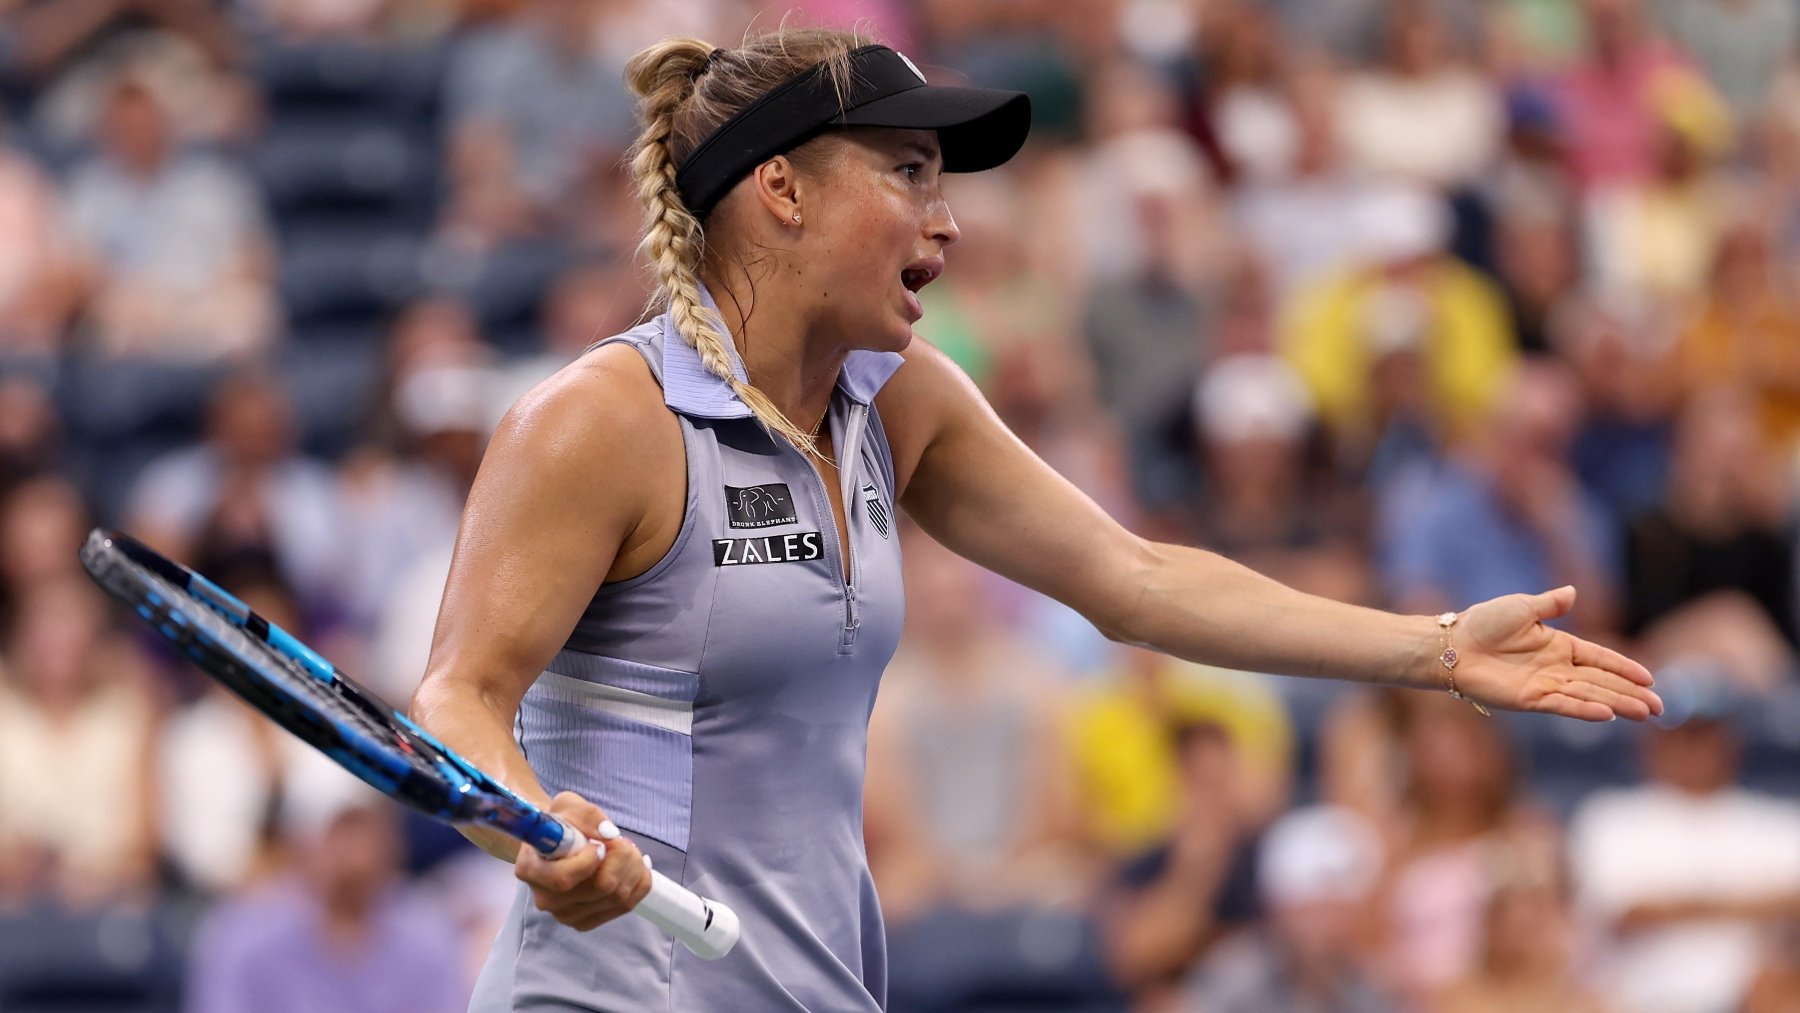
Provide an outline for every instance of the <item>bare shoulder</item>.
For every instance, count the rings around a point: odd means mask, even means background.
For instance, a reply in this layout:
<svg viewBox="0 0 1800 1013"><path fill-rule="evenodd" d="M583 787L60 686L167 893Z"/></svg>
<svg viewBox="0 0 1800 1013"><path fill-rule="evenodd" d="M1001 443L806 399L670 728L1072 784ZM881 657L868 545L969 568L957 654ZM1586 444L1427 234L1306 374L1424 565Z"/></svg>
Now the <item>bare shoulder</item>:
<svg viewBox="0 0 1800 1013"><path fill-rule="evenodd" d="M659 386L640 353L621 343L601 348L582 356L532 388L509 408L494 435L489 452L516 453L614 466L652 460L661 452L680 447L679 428L667 409Z"/></svg>
<svg viewBox="0 0 1800 1013"><path fill-rule="evenodd" d="M555 526L610 543L622 556L613 562L629 570L640 551L649 551L665 529L678 526L685 487L684 453L679 423L665 405L660 388L642 356L632 348L619 343L588 353L525 393L506 413L490 442L470 498L469 511L475 517L499 503L515 504L508 512L513 527L542 533Z"/></svg>
<svg viewBox="0 0 1800 1013"><path fill-rule="evenodd" d="M898 495L902 496L927 449L945 427L970 411L980 411L984 403L972 380L947 354L925 340L915 337L901 354L905 361L875 398L887 434L894 461Z"/></svg>

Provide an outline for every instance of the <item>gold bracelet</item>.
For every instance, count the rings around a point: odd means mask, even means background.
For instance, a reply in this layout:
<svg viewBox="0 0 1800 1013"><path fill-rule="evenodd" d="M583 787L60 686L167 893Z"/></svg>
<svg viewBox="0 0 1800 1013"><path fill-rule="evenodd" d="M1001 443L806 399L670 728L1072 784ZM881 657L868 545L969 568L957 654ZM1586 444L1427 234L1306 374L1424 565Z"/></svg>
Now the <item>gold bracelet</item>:
<svg viewBox="0 0 1800 1013"><path fill-rule="evenodd" d="M1484 716L1491 716L1490 712L1484 705L1458 690L1454 678L1454 671L1459 659L1458 653L1452 645L1450 632L1460 617L1456 612L1446 612L1437 616L1436 621L1442 633L1442 650L1438 659L1444 668L1446 685L1450 696L1458 700L1467 699L1478 712Z"/></svg>

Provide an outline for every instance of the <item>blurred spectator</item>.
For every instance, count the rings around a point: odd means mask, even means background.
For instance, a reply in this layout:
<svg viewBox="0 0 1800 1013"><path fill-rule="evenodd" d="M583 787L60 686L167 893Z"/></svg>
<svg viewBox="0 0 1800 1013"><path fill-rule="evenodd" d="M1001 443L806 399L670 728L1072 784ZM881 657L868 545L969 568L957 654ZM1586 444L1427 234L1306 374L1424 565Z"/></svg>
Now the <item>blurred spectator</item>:
<svg viewBox="0 0 1800 1013"><path fill-rule="evenodd" d="M1626 631L1641 637L1651 661L1699 653L1718 659L1741 685L1769 690L1793 673L1795 636L1794 549L1787 519L1791 501L1790 484L1769 453L1746 397L1723 387L1697 396L1684 412L1676 434L1665 505L1637 519L1630 528L1626 561Z"/></svg>
<svg viewBox="0 0 1800 1013"><path fill-rule="evenodd" d="M919 533L905 544L908 585L918 590L908 611L908 639L884 678L883 703L871 720L865 817L869 830L871 861L890 920L903 921L933 905L981 908L1072 900L1082 890L1083 863L1078 859L1074 772L1052 665L1022 641L984 621L976 567Z"/></svg>
<svg viewBox="0 0 1800 1013"><path fill-rule="evenodd" d="M1746 995L1742 1009L1743 1013L1780 1013L1785 1010L1800 1008L1800 918L1791 917L1777 929L1764 962Z"/></svg>
<svg viewBox="0 0 1800 1013"><path fill-rule="evenodd" d="M1382 977L1413 1003L1429 1000L1473 971L1481 958L1483 926L1503 867L1543 870L1553 864L1559 843L1556 828L1522 801L1520 770L1502 726L1445 694L1420 695L1407 701L1402 727L1405 789L1397 820L1384 828L1389 858L1377 891L1382 940Z"/></svg>
<svg viewBox="0 0 1800 1013"><path fill-rule="evenodd" d="M1371 265L1322 277L1298 291L1285 311L1283 349L1311 391L1318 412L1351 463L1365 463L1384 434L1396 424L1423 430L1432 439L1466 432L1492 406L1516 347L1500 292L1446 250L1450 227L1449 212L1440 199L1421 191L1399 188L1364 206Z"/></svg>
<svg viewBox="0 0 1800 1013"><path fill-rule="evenodd" d="M71 304L71 263L58 189L36 164L8 138L0 144L0 358L48 355L60 349Z"/></svg>
<svg viewBox="0 0 1800 1013"><path fill-rule="evenodd" d="M1569 292L1551 314L1546 332L1557 361L1567 362L1579 382L1586 413L1571 448L1572 461L1583 485L1606 510L1613 525L1621 532L1641 515L1662 505L1668 484L1670 447L1681 376L1672 362L1674 324L1655 302L1616 293L1608 295L1578 290Z"/></svg>
<svg viewBox="0 0 1800 1013"><path fill-rule="evenodd" d="M207 360L261 350L275 335L278 315L270 288L273 249L255 185L234 166L217 156L181 150L168 124L168 112L150 87L126 75L113 80L98 135L101 151L74 171L67 192L68 214L88 300L87 322L97 349L106 354L178 360Z"/></svg>
<svg viewBox="0 0 1800 1013"><path fill-rule="evenodd" d="M1488 63L1496 74L1506 78L1561 68L1576 60L1585 42L1581 5L1564 0L1501 0L1489 6Z"/></svg>
<svg viewBox="0 0 1800 1013"><path fill-rule="evenodd" d="M1530 208L1502 205L1502 214L1497 223L1497 263L1500 281L1516 328L1520 349L1531 354L1549 351L1551 319L1580 276L1574 231L1557 206Z"/></svg>
<svg viewBox="0 0 1800 1013"><path fill-rule="evenodd" d="M252 367L232 374L220 383L209 406L205 441L155 460L138 477L127 513L129 530L148 543L207 572L225 561L242 558L274 560L283 581L294 587L305 609L329 612L344 581L343 507L335 475L322 463L294 453L291 408L286 392L274 378Z"/></svg>
<svg viewBox="0 0 1800 1013"><path fill-rule="evenodd" d="M1376 831L1352 811L1326 806L1292 809L1269 828L1257 851L1257 892L1265 918L1258 927L1220 943L1187 979L1192 1009L1209 1013L1260 1013L1274 1009L1299 1013L1384 1013L1400 1008L1368 975L1364 950L1366 909L1383 863L1382 844Z"/></svg>
<svg viewBox="0 0 1800 1013"><path fill-rule="evenodd" d="M1383 0L1285 0L1279 5L1285 17L1289 35L1294 41L1319 46L1342 62L1353 64L1371 63L1381 57L1389 4ZM1430 13L1443 19L1457 48L1472 52L1494 5L1479 0L1432 0Z"/></svg>
<svg viewBox="0 0 1800 1013"><path fill-rule="evenodd" d="M1225 728L1231 736L1234 792L1233 810L1249 829L1266 824L1288 801L1293 773L1294 733L1280 697L1263 678L1179 662L1140 648L1114 647L1116 659L1106 682L1080 698L1071 715L1084 832L1104 849L1123 858L1144 852L1175 836L1186 781L1178 735L1180 728L1207 723Z"/></svg>
<svg viewBox="0 0 1800 1013"><path fill-rule="evenodd" d="M1194 408L1206 482L1193 507L1199 543L1298 589L1342 600L1368 601L1372 593L1364 548L1356 533L1355 505L1348 496L1336 494L1309 453L1314 433L1311 409L1304 386L1284 361L1268 353L1225 356L1208 367L1194 393Z"/></svg>
<svg viewBox="0 0 1800 1013"><path fill-rule="evenodd" d="M428 365L409 374L394 393L399 417L410 438L402 453L391 457L371 454L345 474L350 529L347 535L358 547L354 567L356 591L344 598L356 627L374 633L375 664L371 669L371 688L395 704L408 700L424 672L434 614L447 576L461 511L492 430L490 391L497 381L492 369L478 365Z"/></svg>
<svg viewBox="0 0 1800 1013"><path fill-rule="evenodd" d="M1539 871L1517 870L1514 878L1501 883L1490 897L1485 915L1481 956L1473 973L1449 990L1437 1008L1445 1013L1507 1013L1517 1010L1556 1010L1560 1013L1601 1013L1611 1007L1584 984L1576 963L1575 935L1566 889Z"/></svg>
<svg viewBox="0 0 1800 1013"><path fill-rule="evenodd" d="M61 421L46 382L29 375L0 376L0 489L9 486L31 475L55 468L65 450L62 441Z"/></svg>
<svg viewBox="0 0 1800 1013"><path fill-rule="evenodd" d="M1625 1013L1696 1013L1740 1008L1763 955L1765 928L1800 911L1800 804L1746 790L1739 782L1740 738L1736 725L1749 711L1727 677L1703 667L1660 671L1659 681L1678 705L1663 717L1668 726L1649 730L1642 741L1646 784L1596 793L1582 804L1571 825L1571 863L1584 906L1606 926L1612 941L1603 979L1608 994Z"/></svg>
<svg viewBox="0 0 1800 1013"><path fill-rule="evenodd" d="M1715 250L1728 215L1729 194L1717 165L1732 141L1725 108L1700 76L1684 69L1670 68L1660 74L1650 96L1655 160L1648 177L1618 183L1590 195L1583 219L1596 285L1603 289L1672 300L1695 296L1712 269Z"/></svg>
<svg viewBox="0 0 1800 1013"><path fill-rule="evenodd" d="M1558 116L1572 174L1579 186L1592 187L1641 181L1653 175L1660 149L1657 92L1670 73L1684 72L1682 57L1650 31L1639 0L1579 0L1585 17L1586 52L1558 81Z"/></svg>
<svg viewBox="0 0 1800 1013"><path fill-rule="evenodd" d="M504 383L480 337L471 307L453 298L432 298L410 305L400 314L391 333L386 373L366 444L352 452L338 469L350 527L346 536L356 544L356 589L343 597L354 628L370 635L369 687L395 704L408 700L422 675L462 508L487 439L504 408L497 393Z"/></svg>
<svg viewBox="0 0 1800 1013"><path fill-rule="evenodd" d="M1073 212L1073 234L1061 237L1064 252L1077 258L1081 268L1071 276L1077 281L1101 281L1162 270L1187 284L1206 278L1218 262L1227 237L1216 227L1215 193L1199 146L1179 128L1179 105L1169 82L1140 67L1114 61L1099 71L1084 120L1092 142L1078 150L1078 167L1063 196ZM1146 211L1161 216L1162 221L1146 220ZM1159 257L1167 261L1159 268L1149 263ZM978 236L979 230L969 229L963 238ZM953 264L961 250L948 254Z"/></svg>
<svg viewBox="0 0 1800 1013"><path fill-rule="evenodd" d="M1602 506L1580 485L1569 464L1569 450L1582 410L1574 380L1564 365L1529 361L1516 369L1485 428L1474 431L1436 475L1414 470L1387 490L1382 508L1385 576L1392 596L1402 609L1426 614L1457 609L1499 595L1573 584L1581 591L1581 606L1571 621L1590 631L1608 631L1614 620L1620 537Z"/></svg>
<svg viewBox="0 0 1800 1013"><path fill-rule="evenodd" d="M139 897L154 885L155 831L153 803L157 769L153 751L156 710L141 660L108 630L103 597L83 576L65 575L38 587L19 603L9 622L4 677L0 679L0 903L41 902L81 907Z"/></svg>
<svg viewBox="0 0 1800 1013"><path fill-rule="evenodd" d="M1651 0L1658 21L1671 38L1699 62L1712 82L1720 89L1741 121L1759 113L1776 74L1793 60L1800 37L1800 12L1787 0Z"/></svg>
<svg viewBox="0 0 1800 1013"><path fill-rule="evenodd" d="M1751 397L1764 435L1773 449L1789 456L1800 447L1800 299L1793 287L1794 278L1782 276L1783 265L1776 261L1770 223L1745 217L1725 233L1711 268L1709 286L1692 321L1680 335L1678 374L1685 389L1696 393L1710 387L1729 385L1741 389Z"/></svg>
<svg viewBox="0 0 1800 1013"><path fill-rule="evenodd" d="M215 908L197 930L185 1008L191 1013L305 1013L325 1009L346 1013L385 1013L402 1009L419 1013L445 1013L466 1009L470 984L459 974L459 944L437 908L400 880L401 843L391 802L353 782L335 797L291 808L287 818L290 872L280 880Z"/></svg>
<svg viewBox="0 0 1800 1013"><path fill-rule="evenodd" d="M279 851L274 820L288 773L312 749L209 679L200 697L168 715L158 741L160 781L156 795L164 854L180 884L209 896L223 895L269 878L279 870ZM308 642L311 636L286 589L267 568L241 566L208 574L264 618Z"/></svg>
<svg viewBox="0 0 1800 1013"><path fill-rule="evenodd" d="M527 0L504 19L463 39L450 57L444 96L454 189L447 210L447 224L454 234L479 248L512 236L535 234L553 225L560 209L596 161L614 157L629 144L633 129L631 98L621 86L623 64L614 64L601 45L602 7L577 0Z"/></svg>
<svg viewBox="0 0 1800 1013"><path fill-rule="evenodd" d="M119 33L149 26L179 35L206 49L220 64L232 60L238 43L216 8L198 0L75 0L26 0L9 6L8 14L17 37L16 70L41 85L55 71Z"/></svg>
<svg viewBox="0 0 1800 1013"><path fill-rule="evenodd" d="M1337 124L1347 161L1355 168L1450 192L1471 184L1488 165L1498 149L1503 123L1500 99L1493 84L1456 60L1446 23L1431 0L1397 0L1387 6L1383 60L1376 67L1351 75L1338 95Z"/></svg>
<svg viewBox="0 0 1800 1013"><path fill-rule="evenodd" d="M77 552L88 532L89 520L78 490L63 477L45 474L22 481L0 494L0 622L10 616L41 588L53 586L60 578L80 574Z"/></svg>
<svg viewBox="0 0 1800 1013"><path fill-rule="evenodd" d="M1322 274L1360 264L1366 252L1368 203L1380 199L1381 188L1345 166L1335 134L1335 82L1321 74L1311 74L1296 82L1290 93L1297 137L1291 169L1282 174L1244 180L1236 184L1230 200L1237 227L1267 273L1276 298L1285 299Z"/></svg>
<svg viewBox="0 0 1800 1013"><path fill-rule="evenodd" d="M1254 875L1252 840L1260 814L1251 811L1231 733L1215 723L1199 722L1175 729L1175 746L1182 785L1173 831L1164 842L1126 863L1119 873L1120 883L1102 909L1107 935L1108 957L1114 979L1138 991L1173 982L1217 937L1248 924L1258 913L1251 883Z"/></svg>
<svg viewBox="0 0 1800 1013"><path fill-rule="evenodd" d="M1197 137L1215 142L1222 177L1236 185L1276 180L1287 176L1302 153L1301 129L1289 99L1292 57L1281 49L1274 14L1263 5L1229 0L1214 6L1201 39L1209 45L1206 75L1200 83L1202 104L1195 114Z"/></svg>
<svg viewBox="0 0 1800 1013"><path fill-rule="evenodd" d="M1136 272L1098 279L1087 297L1083 326L1087 353L1093 362L1101 400L1121 426L1130 458L1135 496L1150 510L1166 509L1181 500L1190 484L1181 421L1187 414L1186 400L1206 354L1210 294L1194 278L1177 274L1178 261L1171 248L1178 240L1173 204L1179 196L1165 187L1146 187L1138 192L1133 211L1147 248Z"/></svg>
<svg viewBox="0 0 1800 1013"><path fill-rule="evenodd" d="M242 0L241 6L252 12L278 36L288 43L356 40L380 44L388 21L401 21L411 29L428 20L443 20L449 12L439 12L434 19L426 10L431 6L442 6L426 0Z"/></svg>

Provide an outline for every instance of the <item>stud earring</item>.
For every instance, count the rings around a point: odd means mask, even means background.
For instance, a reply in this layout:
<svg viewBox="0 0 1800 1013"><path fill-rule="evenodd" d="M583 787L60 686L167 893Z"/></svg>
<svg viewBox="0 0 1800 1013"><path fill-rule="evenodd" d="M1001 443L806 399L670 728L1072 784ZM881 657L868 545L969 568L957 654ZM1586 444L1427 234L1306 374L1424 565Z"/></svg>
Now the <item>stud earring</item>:
<svg viewBox="0 0 1800 1013"><path fill-rule="evenodd" d="M798 214L794 214L792 218L793 223L797 225L801 224L801 216Z"/></svg>

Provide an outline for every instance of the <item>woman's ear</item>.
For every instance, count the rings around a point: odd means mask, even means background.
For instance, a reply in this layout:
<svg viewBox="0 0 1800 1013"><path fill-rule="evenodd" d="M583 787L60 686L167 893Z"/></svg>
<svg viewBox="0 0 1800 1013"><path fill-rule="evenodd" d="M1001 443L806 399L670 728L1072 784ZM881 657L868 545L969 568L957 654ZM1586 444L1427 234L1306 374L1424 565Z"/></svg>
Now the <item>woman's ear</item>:
<svg viewBox="0 0 1800 1013"><path fill-rule="evenodd" d="M779 155L757 166L752 174L751 181L758 205L780 225L795 225L801 222L803 214L801 184L797 168L787 156Z"/></svg>

